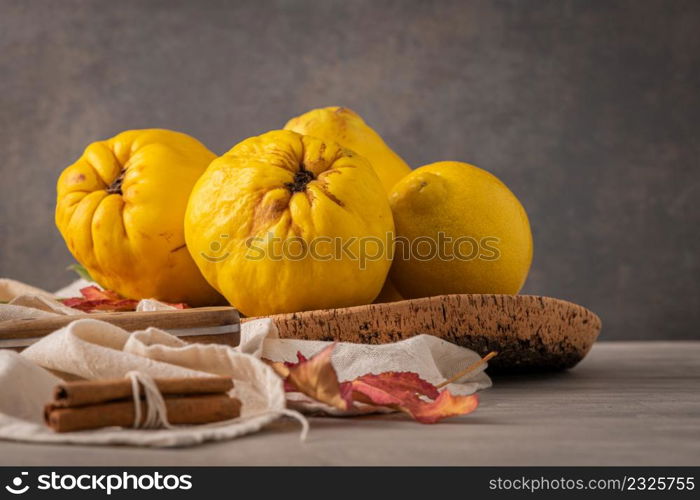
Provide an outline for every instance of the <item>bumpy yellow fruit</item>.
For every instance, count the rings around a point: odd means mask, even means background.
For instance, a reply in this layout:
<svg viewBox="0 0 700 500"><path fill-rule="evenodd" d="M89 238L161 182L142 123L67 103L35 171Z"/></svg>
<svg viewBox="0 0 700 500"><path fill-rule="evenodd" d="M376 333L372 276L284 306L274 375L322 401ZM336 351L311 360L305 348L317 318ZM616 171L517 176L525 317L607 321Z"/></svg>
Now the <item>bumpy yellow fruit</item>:
<svg viewBox="0 0 700 500"><path fill-rule="evenodd" d="M532 259L532 236L526 212L516 197L498 178L486 171L466 163L454 162L438 162L418 168L396 185L389 196L396 226L396 251L390 278L403 297L411 298L456 293L478 293L515 294L520 290L526 279Z"/></svg>
<svg viewBox="0 0 700 500"><path fill-rule="evenodd" d="M394 184L411 172L410 168L384 141L377 132L367 125L361 117L350 109L342 107L327 107L313 110L288 121L284 128L301 134L314 136L326 141L332 141L356 152L368 160L379 177L386 192L390 191Z"/></svg>
<svg viewBox="0 0 700 500"><path fill-rule="evenodd" d="M223 299L204 279L190 256L184 240L184 213L191 188L215 156L197 140L184 134L166 130L150 129L126 131L108 140L91 143L78 160L62 172L57 185L56 223L72 254L101 285L131 299L154 298L170 302L184 302L193 306L221 303Z"/></svg>
<svg viewBox="0 0 700 500"><path fill-rule="evenodd" d="M390 266L390 235L393 231L393 222L388 202L379 180L367 161L357 154L334 143L288 131L272 131L260 136L247 139L213 162L193 188L185 218L186 241L198 266L208 281L245 315L253 316L364 304L372 301L381 289Z"/></svg>

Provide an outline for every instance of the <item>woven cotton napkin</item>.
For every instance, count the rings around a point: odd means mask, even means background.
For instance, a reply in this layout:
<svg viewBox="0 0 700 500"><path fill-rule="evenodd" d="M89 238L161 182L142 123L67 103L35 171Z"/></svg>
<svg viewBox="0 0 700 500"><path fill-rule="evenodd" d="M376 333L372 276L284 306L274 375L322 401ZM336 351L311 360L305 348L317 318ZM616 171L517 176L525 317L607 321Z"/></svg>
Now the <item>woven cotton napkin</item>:
<svg viewBox="0 0 700 500"><path fill-rule="evenodd" d="M92 444L125 444L143 446L187 446L207 441L229 439L256 431L282 415L294 415L287 406L307 412L321 411L338 415L347 415L370 410L359 409L352 412L341 412L304 398L285 397L281 380L260 358L282 361L295 361L297 351L309 357L326 347L329 342L279 339L275 324L269 319L249 321L242 325L240 345L236 348L222 345L189 344L157 328L128 332L111 324L91 319L80 319L42 339L19 354L11 351L0 351L0 384L4 387L0 397L0 438L29 441ZM43 424L43 407L51 398L51 389L60 381L45 368L71 374L87 379L124 377L128 371L138 370L155 377L181 377L215 375L231 376L234 381L233 395L242 401L242 417L218 425L177 427L173 429L143 430L111 428L62 434L55 433ZM436 385L480 359L476 353L429 335L420 335L397 343L381 345L339 343L334 350L332 361L340 380L348 380L364 374L391 371L412 371ZM0 319L30 318L50 314L73 314L50 293L7 280L0 280L0 297L9 297L10 304L0 304ZM469 394L492 385L481 367L463 379L446 387L455 394ZM139 310L161 309L170 307L151 299L139 303Z"/></svg>

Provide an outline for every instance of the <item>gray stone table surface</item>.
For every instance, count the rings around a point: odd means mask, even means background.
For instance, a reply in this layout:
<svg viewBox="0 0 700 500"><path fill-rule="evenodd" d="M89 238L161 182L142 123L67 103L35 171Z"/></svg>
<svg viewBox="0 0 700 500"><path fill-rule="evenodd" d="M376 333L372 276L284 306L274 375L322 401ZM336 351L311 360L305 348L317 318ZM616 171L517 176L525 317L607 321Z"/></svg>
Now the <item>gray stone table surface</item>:
<svg viewBox="0 0 700 500"><path fill-rule="evenodd" d="M494 387L482 393L480 408L473 414L434 425L422 425L409 421L401 415L375 416L350 419L311 418L311 433L305 443L299 442L299 425L291 421L279 421L260 433L231 441L183 449L148 449L121 447L93 447L26 444L6 441L0 442L0 465L15 465L299 465L624 465L700 465L700 341L680 342L605 342L597 344L586 359L568 373L496 378Z"/></svg>

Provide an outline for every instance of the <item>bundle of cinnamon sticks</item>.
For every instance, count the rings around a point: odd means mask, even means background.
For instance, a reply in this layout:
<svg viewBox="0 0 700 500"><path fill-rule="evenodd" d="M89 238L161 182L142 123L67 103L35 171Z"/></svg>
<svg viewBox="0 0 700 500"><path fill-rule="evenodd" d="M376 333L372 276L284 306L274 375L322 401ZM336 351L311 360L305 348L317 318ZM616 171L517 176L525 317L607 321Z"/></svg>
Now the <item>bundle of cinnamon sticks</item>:
<svg viewBox="0 0 700 500"><path fill-rule="evenodd" d="M54 400L45 407L44 415L46 424L56 432L68 432L114 426L127 427L134 427L137 411L131 379L112 379L108 380L67 382L54 387ZM201 378L181 378L153 379L164 400L168 422L173 425L202 424L232 419L240 415L241 402L227 394L233 387L233 382L230 378L220 377L205 377ZM146 412L142 409L148 404L145 399L141 398L140 424L144 421Z"/></svg>

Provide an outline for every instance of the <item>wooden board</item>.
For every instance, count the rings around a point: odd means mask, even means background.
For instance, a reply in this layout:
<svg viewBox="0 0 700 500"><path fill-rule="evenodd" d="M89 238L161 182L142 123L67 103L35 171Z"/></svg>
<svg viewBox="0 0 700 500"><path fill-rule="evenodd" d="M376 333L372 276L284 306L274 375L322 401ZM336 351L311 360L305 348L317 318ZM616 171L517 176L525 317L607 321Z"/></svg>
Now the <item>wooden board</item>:
<svg viewBox="0 0 700 500"><path fill-rule="evenodd" d="M491 351L498 351L499 355L489 362L490 372L521 372L568 369L577 364L589 351L599 334L601 327L601 319L584 307L556 298L522 295L448 295L346 308L319 310L270 316L275 322L282 338L317 340L336 340L345 342L378 344L398 341L419 334L430 334L468 348L484 355Z"/></svg>

